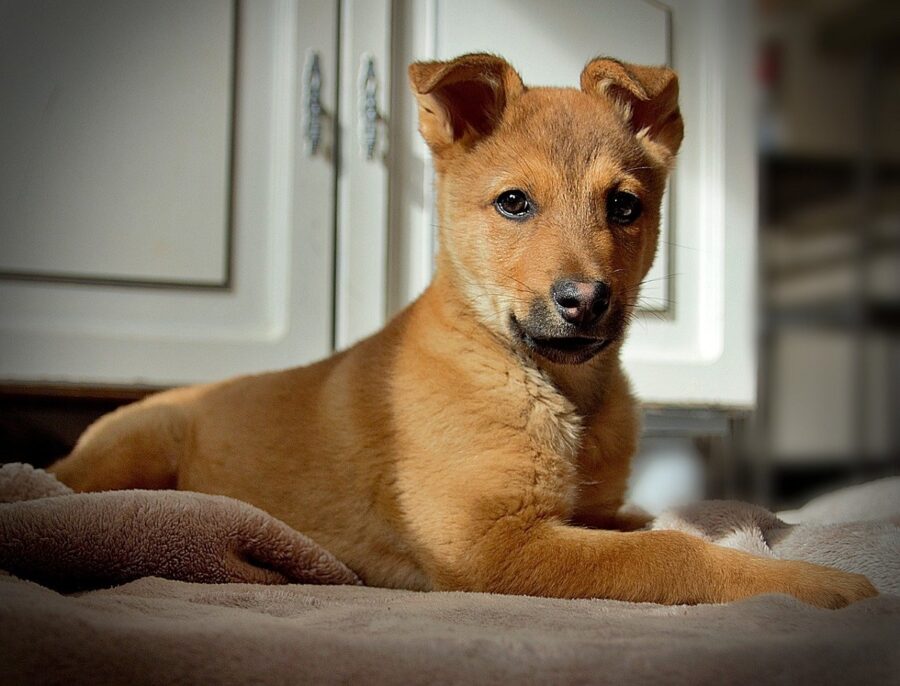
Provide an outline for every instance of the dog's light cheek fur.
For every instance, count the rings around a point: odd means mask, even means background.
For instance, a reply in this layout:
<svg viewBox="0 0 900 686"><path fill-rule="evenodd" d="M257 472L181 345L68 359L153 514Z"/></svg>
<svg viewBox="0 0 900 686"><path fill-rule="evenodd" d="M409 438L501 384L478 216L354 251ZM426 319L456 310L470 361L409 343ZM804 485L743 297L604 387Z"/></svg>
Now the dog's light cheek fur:
<svg viewBox="0 0 900 686"><path fill-rule="evenodd" d="M477 319L490 330L502 337L510 335L507 326L509 312L514 310L517 299L500 285L497 281L500 275L487 278L473 269L472 261L465 259L466 255L460 255L460 248L453 236L447 236L443 248L448 264L453 270L456 277L456 282L464 299ZM464 242L466 235L484 235L484 228L476 221L468 225L460 221L461 230L458 235L462 236Z"/></svg>

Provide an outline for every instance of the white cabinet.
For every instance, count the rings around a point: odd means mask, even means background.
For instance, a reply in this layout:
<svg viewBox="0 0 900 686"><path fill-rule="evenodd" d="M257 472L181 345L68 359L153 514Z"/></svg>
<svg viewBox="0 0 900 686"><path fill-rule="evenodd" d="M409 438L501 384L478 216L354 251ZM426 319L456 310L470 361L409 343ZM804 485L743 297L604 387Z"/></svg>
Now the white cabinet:
<svg viewBox="0 0 900 686"><path fill-rule="evenodd" d="M167 385L292 365L327 355L332 349L335 108L337 100L337 0L285 0L161 2L154 0L81 0L77 3L16 1L4 3L0 31L31 31L30 40L0 39L4 67L36 50L41 53L35 83L2 70L3 95L29 93L32 99L3 106L3 150L15 149L17 157L0 159L4 195L0 218L0 379ZM309 78L314 57L319 61L322 142L314 154L308 143Z"/></svg>
<svg viewBox="0 0 900 686"><path fill-rule="evenodd" d="M756 194L753 146L749 2L720 3L713 0L558 0L551 5L537 0L270 0L189 2L111 1L168 22L175 16L209 13L183 45L174 43L182 34L144 46L134 58L155 66L151 71L123 64L103 75L117 102L131 97L128 84L167 72L158 97L172 99L172 108L124 127L93 116L84 136L96 141L112 130L128 143L155 122L165 129L149 151L145 178L118 177L100 166L73 186L93 204L76 231L60 216L30 220L64 238L27 245L23 217L2 209L0 239L14 237L32 252L0 257L0 378L95 383L179 383L307 362L370 334L421 291L430 279L434 252L433 175L427 150L416 132L415 108L406 83L406 66L411 60L448 58L469 51L492 51L510 59L529 84L574 86L585 61L602 53L629 61L672 64L680 73L687 135L666 204L663 243L624 355L640 395L651 403L746 405L753 402L755 369L752 340ZM202 59L190 69L171 68L192 45ZM320 120L310 119L310 78L319 85ZM108 223L83 242L80 234L95 215ZM149 191L149 198L172 198L171 209L139 204ZM110 136L104 142L108 160L125 144ZM90 91L79 94L91 113L102 111ZM313 152L306 137L318 128L323 143ZM108 2L85 0L78 4L106 12ZM97 252L112 242L123 248L106 258ZM191 192L190 177L202 178L203 194ZM77 169L67 149L49 149ZM39 177L33 193L47 192L46 177ZM207 90L194 104L198 78Z"/></svg>

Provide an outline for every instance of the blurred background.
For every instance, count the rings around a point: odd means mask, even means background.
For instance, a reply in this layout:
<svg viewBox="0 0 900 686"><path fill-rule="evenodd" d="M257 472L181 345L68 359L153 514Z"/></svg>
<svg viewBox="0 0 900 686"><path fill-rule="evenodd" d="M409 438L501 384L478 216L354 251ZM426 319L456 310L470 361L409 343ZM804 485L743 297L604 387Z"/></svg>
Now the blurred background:
<svg viewBox="0 0 900 686"><path fill-rule="evenodd" d="M757 458L761 463L763 487L775 499L789 496L814 481L863 480L897 470L900 453L900 348L897 341L900 322L900 38L900 4L889 2L797 2L762 2L759 7L758 56L760 108L758 126L760 185L760 366Z"/></svg>
<svg viewBox="0 0 900 686"><path fill-rule="evenodd" d="M777 509L795 507L821 491L900 472L900 353L900 4L889 0L561 0L551 3L530 0L0 0L0 460L46 465L67 452L85 426L99 415L160 388L311 362L370 334L419 293L430 279L435 242L433 175L427 151L418 139L404 68L413 59L447 58L473 50L501 53L532 83L575 86L583 63L599 53L641 63L670 64L679 71L687 135L665 204L662 241L624 357L645 408L645 433L632 484L632 499L652 511L697 498L745 498Z"/></svg>

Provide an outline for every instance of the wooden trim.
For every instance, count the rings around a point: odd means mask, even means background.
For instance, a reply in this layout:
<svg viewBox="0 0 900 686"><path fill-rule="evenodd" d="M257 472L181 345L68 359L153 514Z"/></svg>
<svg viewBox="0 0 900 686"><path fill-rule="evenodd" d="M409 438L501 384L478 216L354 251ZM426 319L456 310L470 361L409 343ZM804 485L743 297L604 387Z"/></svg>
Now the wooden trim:
<svg viewBox="0 0 900 686"><path fill-rule="evenodd" d="M0 398L29 397L90 400L135 401L157 392L167 390L170 386L138 385L92 385L72 383L24 383L0 381ZM645 412L659 413L682 412L717 412L745 416L750 414L746 407L734 405L726 405L695 403L655 403L651 402L640 405Z"/></svg>
<svg viewBox="0 0 900 686"><path fill-rule="evenodd" d="M60 383L54 384L37 384L9 383L0 382L0 399L17 398L41 398L98 401L133 402L164 389L163 387L114 385L92 386Z"/></svg>

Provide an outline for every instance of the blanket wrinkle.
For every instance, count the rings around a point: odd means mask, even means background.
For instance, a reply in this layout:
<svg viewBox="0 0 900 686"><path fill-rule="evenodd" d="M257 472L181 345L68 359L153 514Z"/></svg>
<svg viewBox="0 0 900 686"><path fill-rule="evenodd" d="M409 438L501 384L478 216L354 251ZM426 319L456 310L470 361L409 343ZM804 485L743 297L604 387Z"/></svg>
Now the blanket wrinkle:
<svg viewBox="0 0 900 686"><path fill-rule="evenodd" d="M55 589L71 592L117 585L146 576L210 583L246 582L265 584L303 583L360 584L355 574L315 542L257 508L230 498L183 491L117 491L75 494L48 473L19 463L0 466L0 567L16 576L34 580Z"/></svg>
<svg viewBox="0 0 900 686"><path fill-rule="evenodd" d="M867 521L888 521L900 527L900 476L881 479L851 486L815 498L798 510L780 512L778 516L787 523L797 523L814 522L820 524L836 524Z"/></svg>

